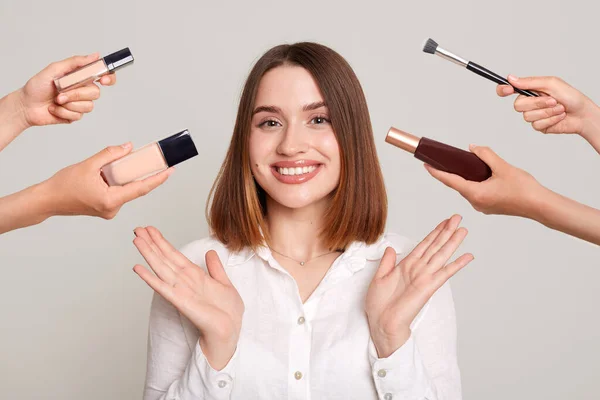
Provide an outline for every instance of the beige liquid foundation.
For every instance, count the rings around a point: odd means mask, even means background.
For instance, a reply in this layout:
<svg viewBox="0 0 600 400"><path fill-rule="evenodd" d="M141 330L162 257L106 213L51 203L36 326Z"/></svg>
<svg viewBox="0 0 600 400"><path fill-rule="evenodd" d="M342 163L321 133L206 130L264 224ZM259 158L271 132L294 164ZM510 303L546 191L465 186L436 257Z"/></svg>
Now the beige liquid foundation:
<svg viewBox="0 0 600 400"><path fill-rule="evenodd" d="M134 58L128 47L116 52L97 60L78 69L62 77L57 78L53 81L59 93L64 92L82 86L91 82L99 80L103 76L113 72L134 62Z"/></svg>
<svg viewBox="0 0 600 400"><path fill-rule="evenodd" d="M159 141L151 143L141 148L130 153L124 157L102 167L102 175L109 186L121 186L134 181L143 179L198 155L197 150L191 137L188 130L183 131Z"/></svg>

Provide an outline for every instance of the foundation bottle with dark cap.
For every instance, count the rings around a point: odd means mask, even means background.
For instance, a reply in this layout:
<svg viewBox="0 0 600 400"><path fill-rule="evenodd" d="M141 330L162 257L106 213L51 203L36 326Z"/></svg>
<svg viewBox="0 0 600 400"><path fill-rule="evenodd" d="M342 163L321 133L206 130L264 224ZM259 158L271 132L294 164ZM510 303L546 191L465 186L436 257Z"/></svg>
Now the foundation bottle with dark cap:
<svg viewBox="0 0 600 400"><path fill-rule="evenodd" d="M385 141L406 151L414 154L414 157L426 163L439 170L455 174L460 176L467 180L479 182L487 180L491 176L492 172L488 165L473 153L430 139L424 137L420 138L404 131L391 127L388 132Z"/></svg>

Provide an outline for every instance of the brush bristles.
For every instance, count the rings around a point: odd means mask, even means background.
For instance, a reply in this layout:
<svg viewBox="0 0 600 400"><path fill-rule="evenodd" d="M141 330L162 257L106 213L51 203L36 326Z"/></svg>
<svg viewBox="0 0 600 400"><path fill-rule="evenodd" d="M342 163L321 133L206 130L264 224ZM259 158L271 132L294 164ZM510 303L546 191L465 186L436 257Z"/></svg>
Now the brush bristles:
<svg viewBox="0 0 600 400"><path fill-rule="evenodd" d="M430 54L435 54L435 53L437 49L438 45L433 39L429 38L426 42L423 48L423 51Z"/></svg>

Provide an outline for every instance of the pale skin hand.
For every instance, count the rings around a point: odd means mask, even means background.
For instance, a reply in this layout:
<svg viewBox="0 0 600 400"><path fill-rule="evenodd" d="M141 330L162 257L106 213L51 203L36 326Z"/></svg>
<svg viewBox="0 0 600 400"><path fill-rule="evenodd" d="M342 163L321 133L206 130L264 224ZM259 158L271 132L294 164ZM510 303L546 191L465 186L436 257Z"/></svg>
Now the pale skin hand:
<svg viewBox="0 0 600 400"><path fill-rule="evenodd" d="M84 114L91 112L94 106L94 101L100 97L100 89L94 82L81 87L59 94L54 84L54 80L98 59L100 54L95 53L87 56L75 56L49 65L29 80L23 87L1 99L0 102L0 150L7 146L11 141L26 129L33 126L38 126L69 123L80 120ZM116 74L108 74L100 79L100 85L109 86L116 84Z"/></svg>
<svg viewBox="0 0 600 400"><path fill-rule="evenodd" d="M367 314L371 336L380 358L388 357L405 343L411 335L410 325L427 302L444 283L475 258L470 254L464 254L451 263L447 263L467 235L467 229L458 227L462 218L456 215L439 224L409 255L396 265L396 254L392 248L387 248L367 292L365 309Z"/></svg>
<svg viewBox="0 0 600 400"><path fill-rule="evenodd" d="M508 81L516 88L533 90L543 95L537 98L519 95L514 103L515 110L522 113L525 120L530 123L535 130L547 134L577 134L585 138L600 154L600 109L592 100L576 89L557 77L531 77L519 78L509 74ZM515 93L512 86L504 85L498 85L496 91L499 96L505 97Z"/></svg>
<svg viewBox="0 0 600 400"><path fill-rule="evenodd" d="M223 369L235 353L241 329L244 306L242 299L228 277L216 252L212 250L206 253L205 260L208 272L193 263L171 245L155 227L135 228L134 244L156 275L153 274L141 265L136 265L133 270L154 290L168 301L195 325L200 333L199 344L210 365L217 370Z"/></svg>
<svg viewBox="0 0 600 400"><path fill-rule="evenodd" d="M600 245L600 211L560 195L544 187L528 173L511 165L502 159L489 148L470 146L471 151L489 165L492 171L492 176L484 182L473 182L456 175L440 171L428 165L424 166L432 176L449 187L457 191L478 211L488 214L499 214L517 216L532 219L548 227L571 235L595 244Z"/></svg>
<svg viewBox="0 0 600 400"><path fill-rule="evenodd" d="M95 216L107 219L113 219L124 204L148 193L165 182L174 169L172 168L140 181L130 183L123 186L108 186L101 175L101 167L128 154L132 150L131 142L124 145L108 147L95 155L77 164L66 167L44 182L0 199L0 234L16 229L39 223L52 216L65 215L82 215Z"/></svg>

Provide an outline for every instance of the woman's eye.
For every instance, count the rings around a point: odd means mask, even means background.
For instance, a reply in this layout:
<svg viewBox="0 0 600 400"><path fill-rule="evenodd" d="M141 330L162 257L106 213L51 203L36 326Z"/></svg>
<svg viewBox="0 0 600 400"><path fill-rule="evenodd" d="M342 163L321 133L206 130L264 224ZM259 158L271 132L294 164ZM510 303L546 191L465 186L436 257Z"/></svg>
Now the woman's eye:
<svg viewBox="0 0 600 400"><path fill-rule="evenodd" d="M277 121L273 120L267 120L263 122L258 126L263 127L275 127L279 126L279 123Z"/></svg>
<svg viewBox="0 0 600 400"><path fill-rule="evenodd" d="M323 124L331 122L325 117L319 116L320 117L316 117L311 120L311 124Z"/></svg>

